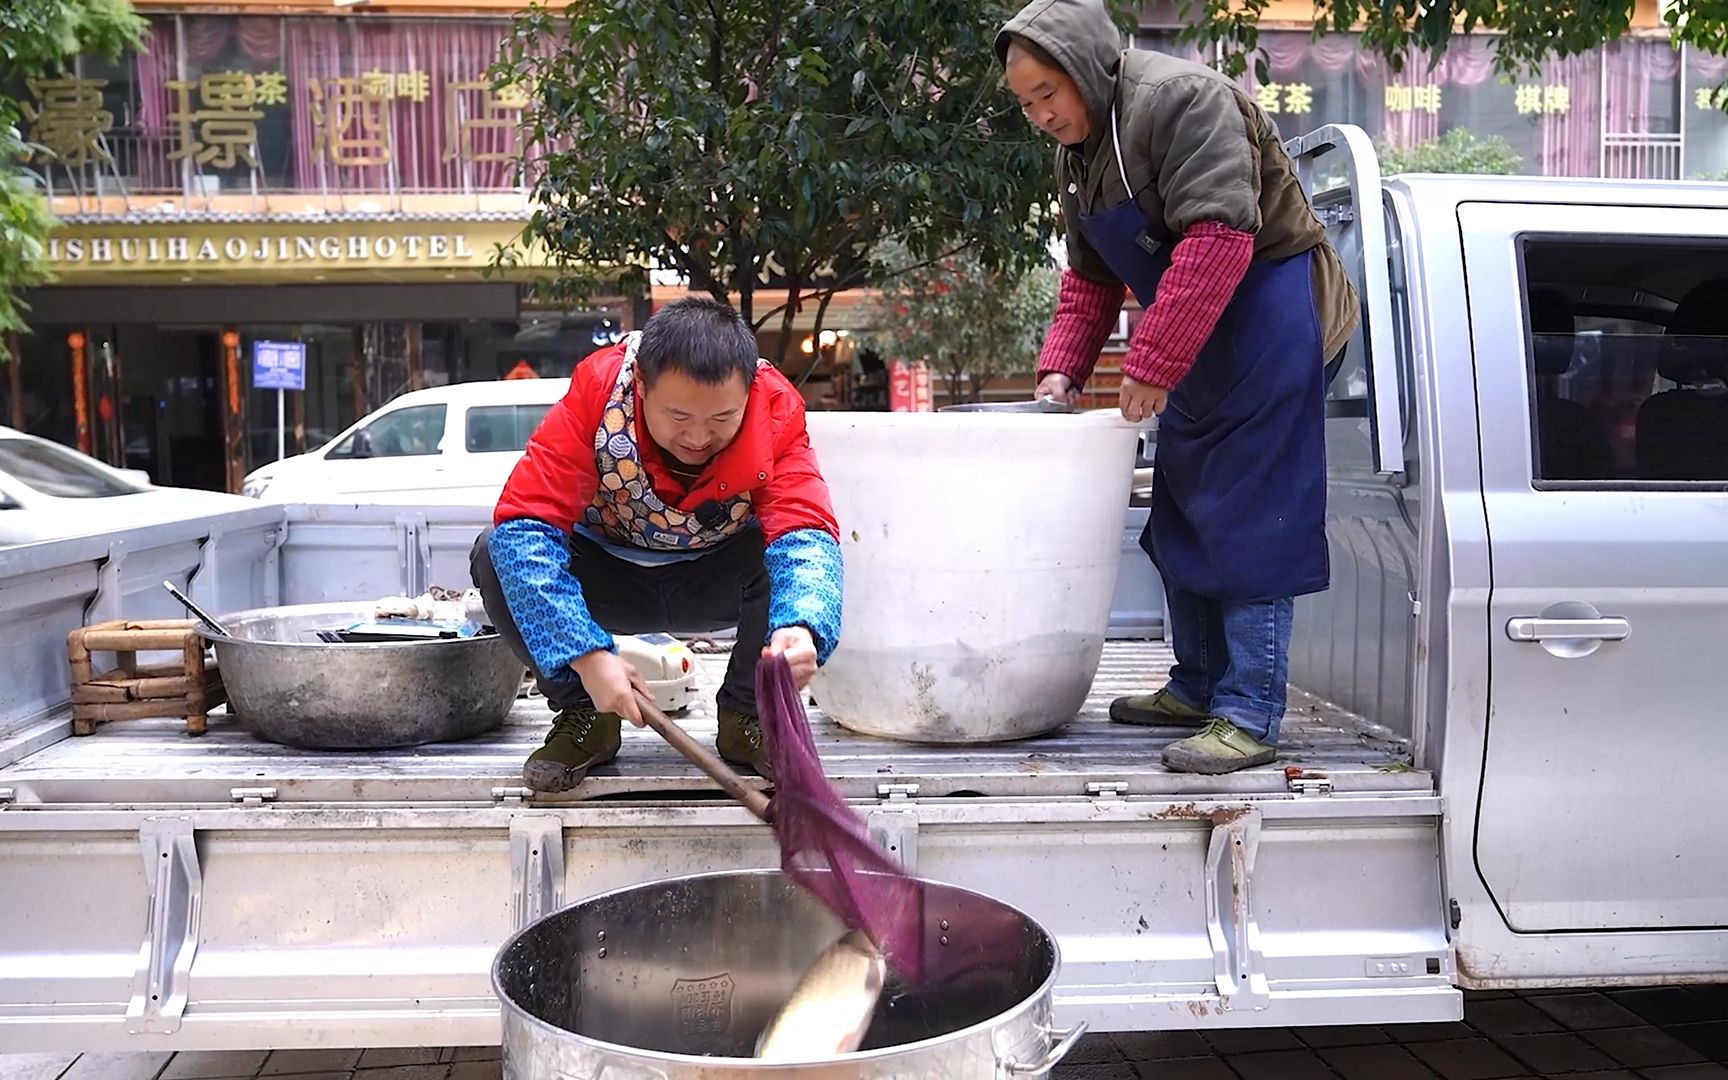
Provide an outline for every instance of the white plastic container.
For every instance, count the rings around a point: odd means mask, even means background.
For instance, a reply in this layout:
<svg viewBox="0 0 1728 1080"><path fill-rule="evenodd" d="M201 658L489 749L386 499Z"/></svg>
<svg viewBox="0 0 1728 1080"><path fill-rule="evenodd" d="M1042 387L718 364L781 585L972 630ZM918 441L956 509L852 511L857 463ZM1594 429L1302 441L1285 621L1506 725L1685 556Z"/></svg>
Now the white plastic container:
<svg viewBox="0 0 1728 1080"><path fill-rule="evenodd" d="M1069 721L1085 702L1109 627L1139 430L1113 410L1069 415L968 413L956 414L812 413L810 435L835 502L846 569L845 610L841 645L813 683L812 692L828 717L856 732L915 742L976 744L1042 735Z"/></svg>

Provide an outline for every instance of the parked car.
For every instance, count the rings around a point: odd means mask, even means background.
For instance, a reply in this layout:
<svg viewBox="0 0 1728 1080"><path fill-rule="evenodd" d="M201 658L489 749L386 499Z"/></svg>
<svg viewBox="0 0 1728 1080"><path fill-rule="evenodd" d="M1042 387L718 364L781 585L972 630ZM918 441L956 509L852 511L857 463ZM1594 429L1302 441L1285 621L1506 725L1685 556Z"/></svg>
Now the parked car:
<svg viewBox="0 0 1728 1080"><path fill-rule="evenodd" d="M453 504L488 504L495 501L527 441L549 409L568 390L569 379L524 379L451 384L402 394L315 450L260 467L245 478L241 493L266 502L395 502L404 500Z"/></svg>
<svg viewBox="0 0 1728 1080"><path fill-rule="evenodd" d="M213 491L153 486L143 471L115 468L69 447L7 427L0 427L0 547L109 531L116 528L147 525L244 508L252 504L238 496Z"/></svg>

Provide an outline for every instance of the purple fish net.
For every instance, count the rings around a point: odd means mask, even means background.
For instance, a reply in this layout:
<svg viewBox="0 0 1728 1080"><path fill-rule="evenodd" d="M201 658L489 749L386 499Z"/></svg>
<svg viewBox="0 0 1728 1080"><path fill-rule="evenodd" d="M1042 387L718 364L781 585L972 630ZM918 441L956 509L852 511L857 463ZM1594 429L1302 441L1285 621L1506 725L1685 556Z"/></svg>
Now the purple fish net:
<svg viewBox="0 0 1728 1080"><path fill-rule="evenodd" d="M775 792L770 804L770 823L781 850L782 871L828 906L849 928L864 931L894 969L909 981L920 982L925 975L924 888L870 838L864 819L847 804L823 772L802 699L785 658L776 656L760 662L756 675L757 701L767 754L774 774Z"/></svg>
<svg viewBox="0 0 1728 1080"><path fill-rule="evenodd" d="M757 698L765 745L775 779L775 794L769 805L770 823L781 849L783 872L829 907L849 928L864 931L902 981L934 991L982 985L1016 970L1028 943L1025 920L1010 908L957 891L928 889L870 839L866 823L825 777L800 693L783 656L759 662L756 677Z"/></svg>

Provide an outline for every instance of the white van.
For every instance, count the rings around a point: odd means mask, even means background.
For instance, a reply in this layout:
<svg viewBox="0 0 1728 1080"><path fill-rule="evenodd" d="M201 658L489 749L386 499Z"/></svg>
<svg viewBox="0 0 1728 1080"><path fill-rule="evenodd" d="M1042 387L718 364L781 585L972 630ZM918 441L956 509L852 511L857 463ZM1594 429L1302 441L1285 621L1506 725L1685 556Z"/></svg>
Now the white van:
<svg viewBox="0 0 1728 1080"><path fill-rule="evenodd" d="M451 384L402 394L354 424L319 449L261 467L246 477L240 493L268 502L420 503L489 505L495 501L529 438L551 406L567 392L570 380L539 378Z"/></svg>

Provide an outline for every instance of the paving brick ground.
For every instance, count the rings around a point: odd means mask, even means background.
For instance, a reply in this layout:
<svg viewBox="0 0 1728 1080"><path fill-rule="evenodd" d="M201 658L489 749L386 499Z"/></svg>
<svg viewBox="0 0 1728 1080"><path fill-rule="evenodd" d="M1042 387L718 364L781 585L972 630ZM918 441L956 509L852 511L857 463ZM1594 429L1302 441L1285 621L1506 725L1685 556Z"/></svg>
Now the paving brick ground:
<svg viewBox="0 0 1728 1080"><path fill-rule="evenodd" d="M1451 1024L1122 1034L1087 1037L1055 1073L1055 1080L1535 1080L1557 1076L1573 1080L1728 1080L1728 986L1597 991L1468 994L1464 1021Z"/></svg>
<svg viewBox="0 0 1728 1080"><path fill-rule="evenodd" d="M1468 995L1464 1022L1452 1024L1098 1035L1084 1040L1055 1074L1055 1080L1545 1080L1728 1080L1728 986L1711 987ZM205 1053L0 1056L0 1080L500 1080L497 1047Z"/></svg>

